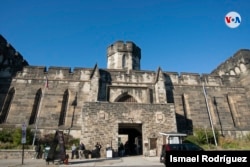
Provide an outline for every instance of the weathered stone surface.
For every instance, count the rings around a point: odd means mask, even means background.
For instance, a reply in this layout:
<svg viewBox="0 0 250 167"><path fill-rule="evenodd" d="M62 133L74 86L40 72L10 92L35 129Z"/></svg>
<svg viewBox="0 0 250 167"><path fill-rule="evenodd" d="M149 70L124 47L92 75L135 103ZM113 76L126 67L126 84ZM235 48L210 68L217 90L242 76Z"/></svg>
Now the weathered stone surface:
<svg viewBox="0 0 250 167"><path fill-rule="evenodd" d="M153 144L159 154L163 139L158 132L177 132L192 133L195 128L211 128L211 123L220 133L237 137L250 131L249 117L250 113L249 103L250 97L250 81L249 70L250 50L241 50L229 59L210 74L183 73L165 72L160 68L155 71L140 70L141 50L133 43L119 41L108 47L108 69L99 69L98 64L91 68L76 68L72 71L67 67L49 67L29 66L25 66L13 76L0 73L0 127L18 127L24 122L33 129L37 126L39 135L53 133L59 129L81 139L89 149L93 148L96 142L101 142L103 146L113 143L113 148L117 150L118 137L122 126L131 127L140 134L140 138L144 153L150 150L150 140L153 139L157 142ZM203 84L206 92L204 95Z"/></svg>

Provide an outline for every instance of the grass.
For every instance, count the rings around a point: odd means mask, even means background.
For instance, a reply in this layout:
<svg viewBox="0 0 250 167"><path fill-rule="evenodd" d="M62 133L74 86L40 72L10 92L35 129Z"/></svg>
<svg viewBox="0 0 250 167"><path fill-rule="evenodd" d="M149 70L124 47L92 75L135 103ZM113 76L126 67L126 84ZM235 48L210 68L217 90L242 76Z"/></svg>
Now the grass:
<svg viewBox="0 0 250 167"><path fill-rule="evenodd" d="M216 145L212 144L205 144L199 145L206 150L250 150L250 140L246 139L247 138L241 139L236 139L229 137L219 137L218 140L217 148Z"/></svg>
<svg viewBox="0 0 250 167"><path fill-rule="evenodd" d="M211 130L206 130L202 128L196 128L194 131L194 135L187 136L186 140L190 142L194 143L200 146L206 150L250 150L250 133L241 138L235 138L228 136L221 136L216 129L215 134L217 142L217 147L216 147L214 138L213 134Z"/></svg>

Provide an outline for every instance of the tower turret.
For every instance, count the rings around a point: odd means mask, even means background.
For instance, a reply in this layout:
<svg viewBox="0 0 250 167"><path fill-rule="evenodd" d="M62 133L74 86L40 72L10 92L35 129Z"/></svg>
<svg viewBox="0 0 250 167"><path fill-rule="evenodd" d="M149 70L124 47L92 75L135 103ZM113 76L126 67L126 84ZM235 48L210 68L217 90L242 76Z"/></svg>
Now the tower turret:
<svg viewBox="0 0 250 167"><path fill-rule="evenodd" d="M108 47L107 50L107 68L110 69L119 69L136 70L140 70L140 69L141 49L134 44L133 42L127 41L126 43L122 41L118 41Z"/></svg>

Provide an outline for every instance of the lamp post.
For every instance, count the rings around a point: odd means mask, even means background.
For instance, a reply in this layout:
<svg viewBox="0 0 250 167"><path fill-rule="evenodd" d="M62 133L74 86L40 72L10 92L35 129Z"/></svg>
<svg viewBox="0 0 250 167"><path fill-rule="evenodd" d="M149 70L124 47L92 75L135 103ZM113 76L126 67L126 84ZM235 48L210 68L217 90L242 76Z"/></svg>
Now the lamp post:
<svg viewBox="0 0 250 167"><path fill-rule="evenodd" d="M217 142L214 130L213 123L211 116L211 115L208 103L207 98L207 96L204 84L203 82L203 91L205 98L207 109L209 117L210 123L211 125L214 138L214 141L217 148Z"/></svg>

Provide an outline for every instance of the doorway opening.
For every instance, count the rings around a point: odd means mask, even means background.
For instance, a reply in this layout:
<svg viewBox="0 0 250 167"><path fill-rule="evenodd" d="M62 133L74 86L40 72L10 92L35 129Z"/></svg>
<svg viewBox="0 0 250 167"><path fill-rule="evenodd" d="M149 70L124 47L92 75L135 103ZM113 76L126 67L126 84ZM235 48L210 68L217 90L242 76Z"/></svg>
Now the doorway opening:
<svg viewBox="0 0 250 167"><path fill-rule="evenodd" d="M143 150L142 139L142 124L134 123L119 123L118 126L118 148L119 156L123 156L127 155L131 156L132 155L142 155Z"/></svg>

